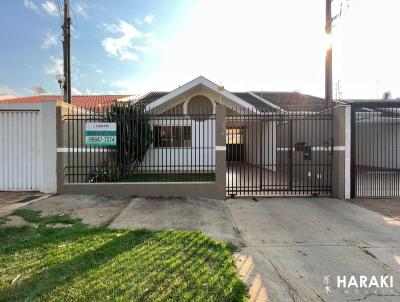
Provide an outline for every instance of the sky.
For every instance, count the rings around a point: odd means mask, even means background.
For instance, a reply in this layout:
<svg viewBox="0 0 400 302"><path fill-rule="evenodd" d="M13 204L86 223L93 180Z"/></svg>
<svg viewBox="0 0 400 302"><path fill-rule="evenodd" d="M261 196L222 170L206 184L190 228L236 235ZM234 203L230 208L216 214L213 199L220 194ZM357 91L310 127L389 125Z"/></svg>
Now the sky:
<svg viewBox="0 0 400 302"><path fill-rule="evenodd" d="M71 0L73 20L72 41L72 94L144 94L149 91L170 91L201 75L221 85L231 91L297 91L318 96L324 96L324 61L326 47L332 42L334 58L334 96L341 94L342 98L380 98L385 91L391 91L394 97L400 97L400 19L397 15L400 10L400 0L333 0L334 15L338 14L342 3L342 15L335 19L332 39L325 36L325 0L117 0ZM33 95L35 86L41 86L47 94L60 94L60 89L55 77L62 72L62 52L61 19L56 0L0 0L0 94Z"/></svg>

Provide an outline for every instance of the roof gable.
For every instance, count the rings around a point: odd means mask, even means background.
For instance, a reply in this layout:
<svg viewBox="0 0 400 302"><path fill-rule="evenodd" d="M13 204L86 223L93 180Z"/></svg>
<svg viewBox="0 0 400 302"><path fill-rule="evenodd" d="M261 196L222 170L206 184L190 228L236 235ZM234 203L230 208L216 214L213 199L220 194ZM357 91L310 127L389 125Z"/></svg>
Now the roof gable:
<svg viewBox="0 0 400 302"><path fill-rule="evenodd" d="M258 109L234 94L224 89L221 89L220 86L201 76L193 80L164 95L160 96L159 98L152 101L150 99L150 94L143 97L140 101L141 101L147 98L147 102L146 109L153 109L166 104L170 101L179 96L185 93L198 86L203 86L219 94L232 102L238 106L254 110ZM157 96L153 93L152 97Z"/></svg>

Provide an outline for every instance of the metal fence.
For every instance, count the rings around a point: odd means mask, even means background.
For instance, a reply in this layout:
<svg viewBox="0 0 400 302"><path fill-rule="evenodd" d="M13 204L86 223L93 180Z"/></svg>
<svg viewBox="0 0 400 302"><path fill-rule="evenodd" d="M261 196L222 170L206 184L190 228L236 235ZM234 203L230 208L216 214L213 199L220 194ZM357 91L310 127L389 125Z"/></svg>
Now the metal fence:
<svg viewBox="0 0 400 302"><path fill-rule="evenodd" d="M396 101L382 102L360 102L352 104L352 152L351 180L352 178L351 191L352 197L400 197L400 102Z"/></svg>
<svg viewBox="0 0 400 302"><path fill-rule="evenodd" d="M332 110L314 111L296 111L292 112L280 111L261 111L235 108L230 110L227 116L226 144L227 148L227 195L329 195L332 188L331 184L332 180L331 170L332 160Z"/></svg>
<svg viewBox="0 0 400 302"><path fill-rule="evenodd" d="M111 106L89 110L68 108L67 112L62 118L62 129L64 137L64 143L68 151L64 156L64 179L66 183L117 182L210 182L215 180L215 114L199 108L196 112L184 115L181 107L167 108L160 110L151 110L140 104L123 103ZM94 135L91 127L95 123L115 123L115 129L111 135L116 135L114 146L106 145L92 145L100 142Z"/></svg>

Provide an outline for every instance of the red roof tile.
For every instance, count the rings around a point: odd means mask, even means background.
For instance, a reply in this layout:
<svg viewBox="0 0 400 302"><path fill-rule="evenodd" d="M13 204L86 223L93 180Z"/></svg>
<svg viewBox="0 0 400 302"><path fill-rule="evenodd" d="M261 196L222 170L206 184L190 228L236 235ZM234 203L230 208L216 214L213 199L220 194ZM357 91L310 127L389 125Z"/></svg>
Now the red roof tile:
<svg viewBox="0 0 400 302"><path fill-rule="evenodd" d="M83 108L89 109L101 106L105 106L109 105L113 103L117 100L123 98L128 97L128 95L83 95L81 96L72 96L72 105ZM57 101L61 100L61 96L49 95L41 95L39 96L35 96L21 97L9 99L0 100L1 103L39 103L45 100L52 100Z"/></svg>

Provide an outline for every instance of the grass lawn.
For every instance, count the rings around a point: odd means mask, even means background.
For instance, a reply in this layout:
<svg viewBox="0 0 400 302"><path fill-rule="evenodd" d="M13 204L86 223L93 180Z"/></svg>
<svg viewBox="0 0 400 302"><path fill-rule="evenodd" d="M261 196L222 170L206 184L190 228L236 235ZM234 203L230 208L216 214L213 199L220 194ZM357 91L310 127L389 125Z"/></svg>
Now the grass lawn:
<svg viewBox="0 0 400 302"><path fill-rule="evenodd" d="M211 182L215 181L215 173L175 173L171 174L144 174L132 175L125 178L122 182Z"/></svg>
<svg viewBox="0 0 400 302"><path fill-rule="evenodd" d="M247 299L247 290L238 277L232 259L233 245L216 241L200 232L184 231L114 230L105 228L89 228L66 215L57 215L44 219L37 213L21 209L19 214L27 220L35 222L38 226L14 228L0 226L0 301L219 301L243 301ZM53 228L45 227L49 223L61 222L71 224L71 227Z"/></svg>

